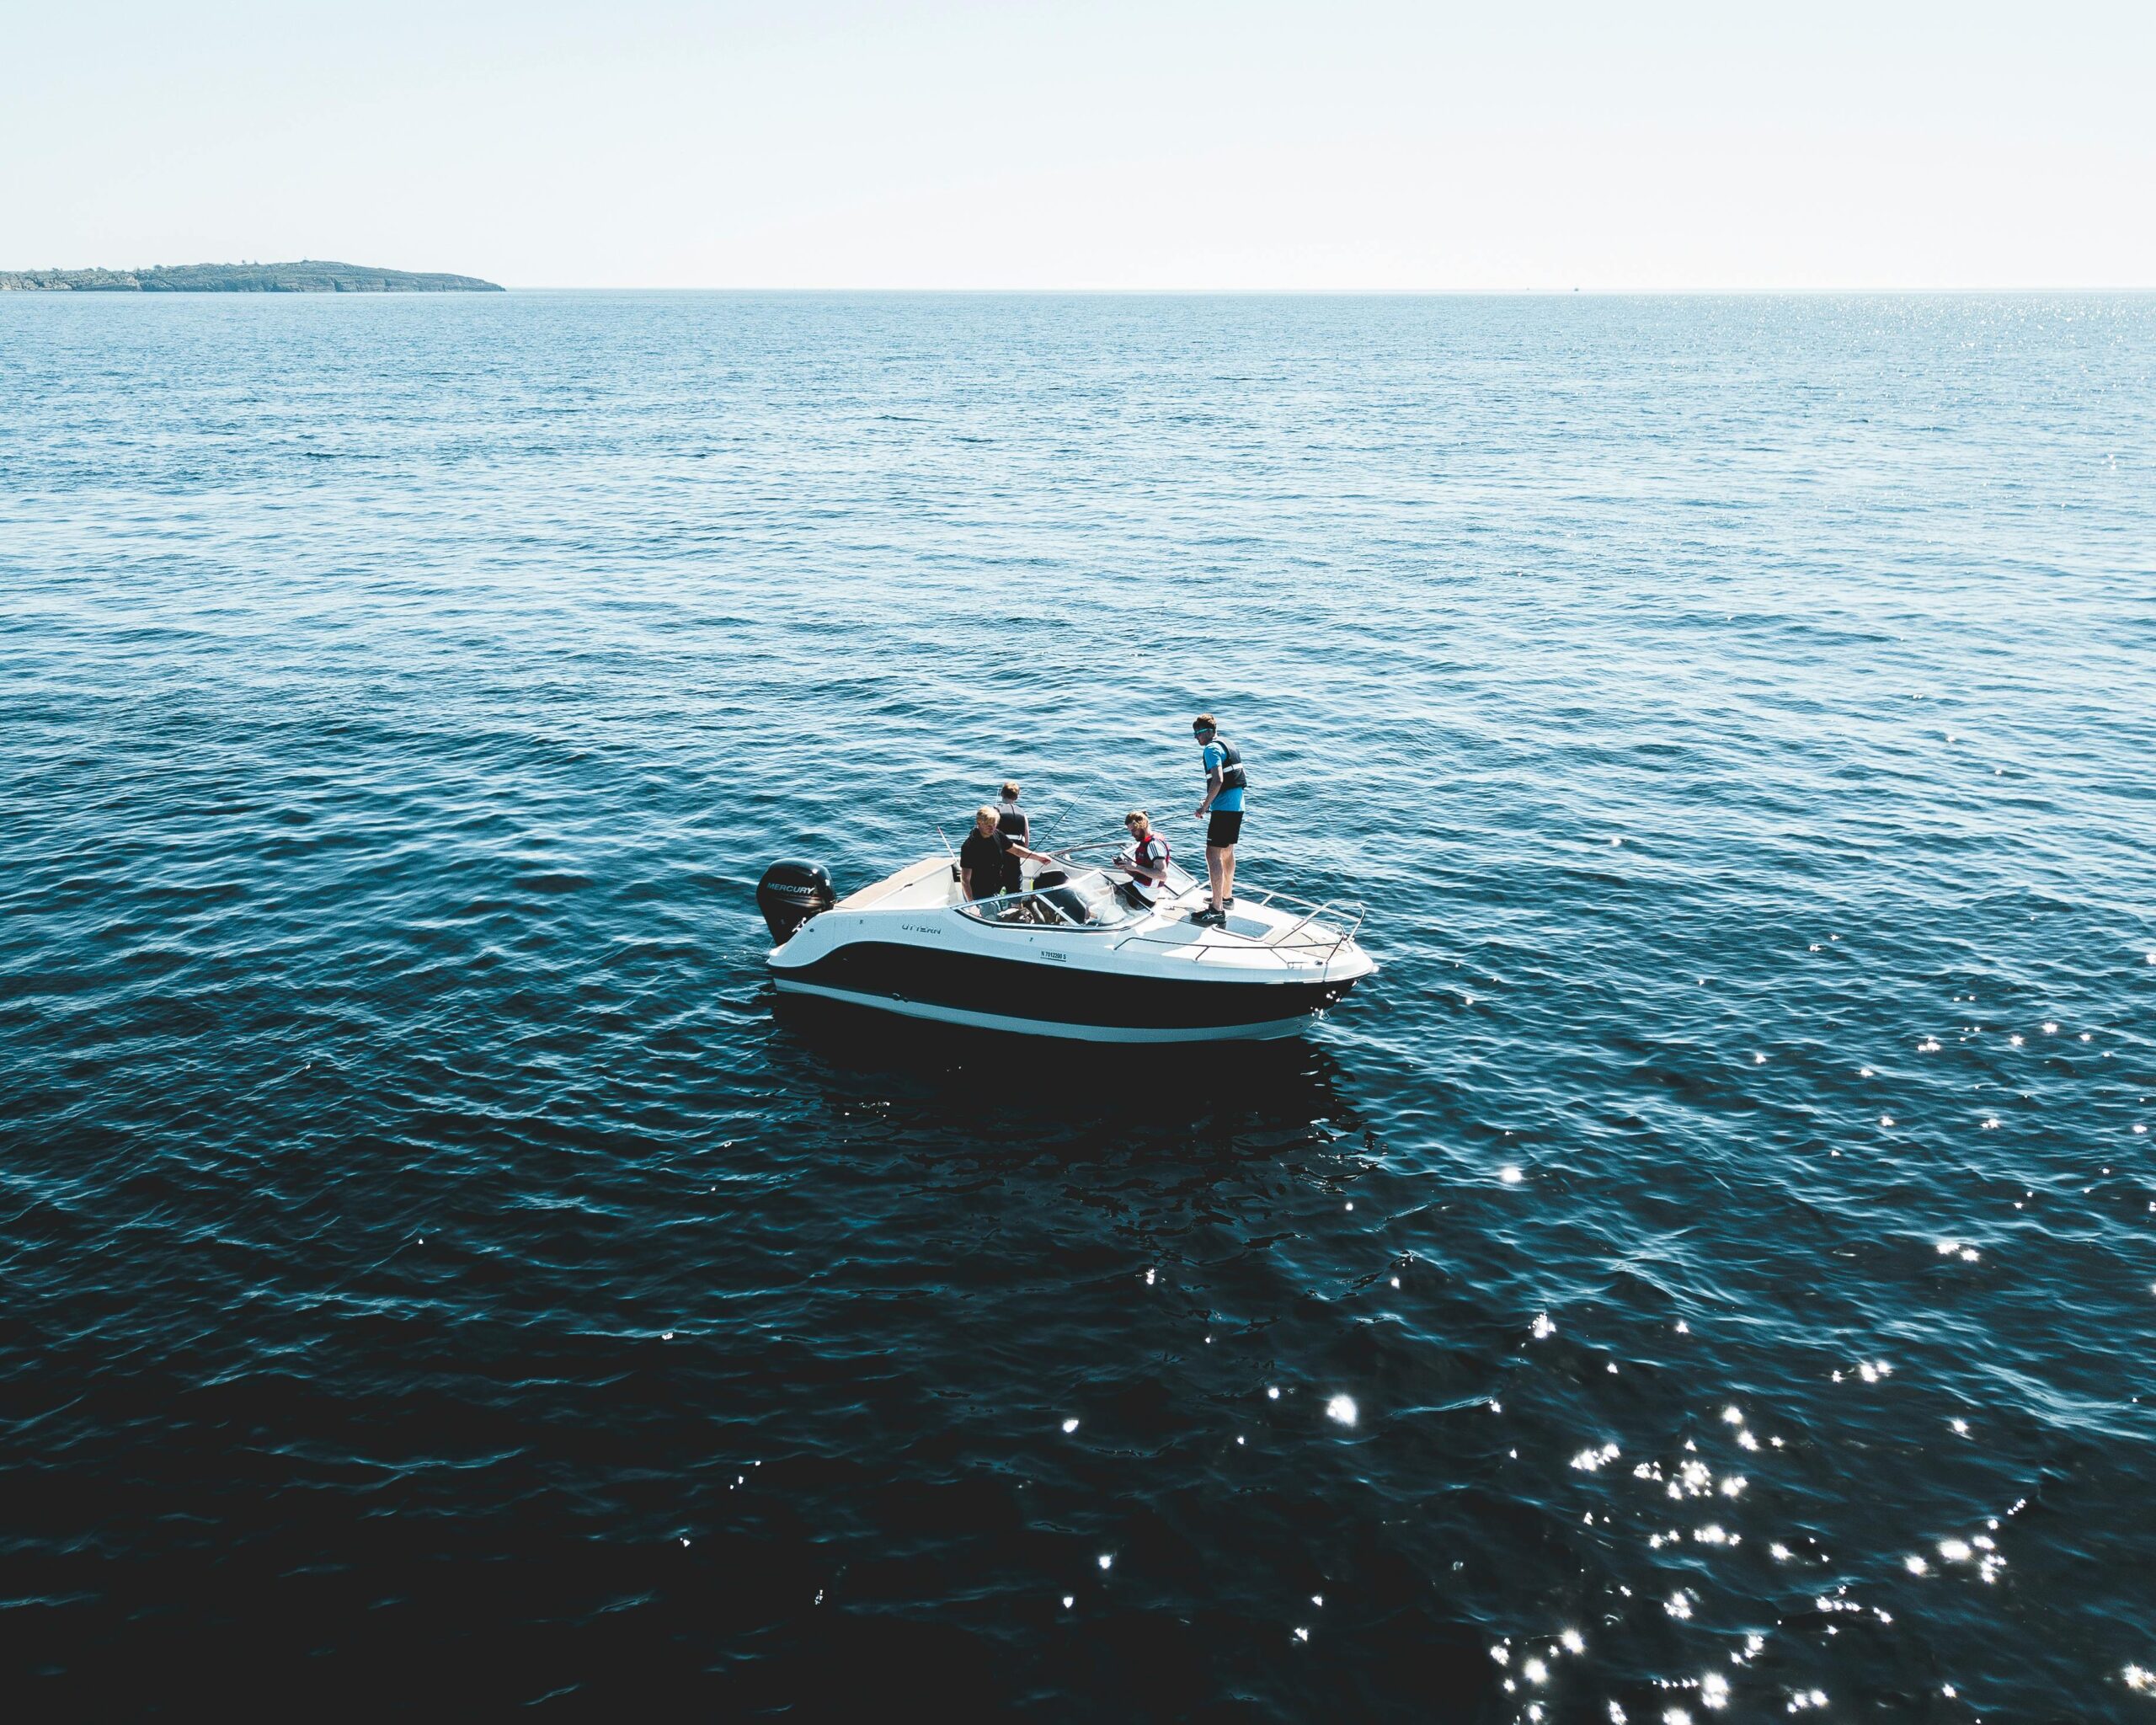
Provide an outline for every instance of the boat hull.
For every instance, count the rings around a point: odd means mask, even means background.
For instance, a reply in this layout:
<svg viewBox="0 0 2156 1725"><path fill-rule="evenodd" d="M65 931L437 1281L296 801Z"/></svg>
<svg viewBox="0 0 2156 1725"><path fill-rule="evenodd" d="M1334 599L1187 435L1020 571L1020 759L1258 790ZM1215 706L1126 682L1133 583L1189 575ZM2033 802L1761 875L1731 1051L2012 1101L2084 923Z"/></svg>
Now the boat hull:
<svg viewBox="0 0 2156 1725"><path fill-rule="evenodd" d="M1294 1035L1352 987L1353 980L1279 980L1229 977L1167 980L925 948L894 942L851 941L806 965L772 966L778 989L921 1019L980 1028L1086 1042L1182 1042L1278 1038Z"/></svg>
<svg viewBox="0 0 2156 1725"><path fill-rule="evenodd" d="M1224 1026L1143 1027L1082 1024L982 1012L934 1003L870 996L782 979L776 984L782 992L817 998L912 1019L985 1031L1095 1043L1145 1044L1276 1039L1299 1035L1310 1022L1305 1016L1278 1021Z"/></svg>

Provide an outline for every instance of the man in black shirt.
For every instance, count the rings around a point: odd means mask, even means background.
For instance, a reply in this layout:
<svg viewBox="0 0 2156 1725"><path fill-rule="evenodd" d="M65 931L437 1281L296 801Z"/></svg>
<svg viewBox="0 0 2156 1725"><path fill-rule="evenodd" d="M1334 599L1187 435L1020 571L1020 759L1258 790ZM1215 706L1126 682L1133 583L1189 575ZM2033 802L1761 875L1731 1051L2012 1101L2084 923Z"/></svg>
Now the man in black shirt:
<svg viewBox="0 0 2156 1725"><path fill-rule="evenodd" d="M960 847L959 859L964 895L969 901L994 895L1004 889L1006 857L1013 862L1025 857L1045 863L1051 859L1026 846L1016 838L998 830L999 809L993 804L982 806L977 812L974 826Z"/></svg>

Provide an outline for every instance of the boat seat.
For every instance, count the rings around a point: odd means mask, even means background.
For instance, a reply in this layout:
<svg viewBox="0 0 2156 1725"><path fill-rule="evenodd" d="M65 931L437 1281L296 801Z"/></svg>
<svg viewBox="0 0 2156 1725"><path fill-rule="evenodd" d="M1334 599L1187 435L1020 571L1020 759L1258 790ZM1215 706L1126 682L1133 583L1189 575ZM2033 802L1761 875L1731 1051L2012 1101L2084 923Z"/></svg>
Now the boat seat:
<svg viewBox="0 0 2156 1725"><path fill-rule="evenodd" d="M1070 922L1081 926L1088 925L1091 921L1091 907L1083 894L1070 885L1058 885L1049 889L1042 896L1065 915Z"/></svg>

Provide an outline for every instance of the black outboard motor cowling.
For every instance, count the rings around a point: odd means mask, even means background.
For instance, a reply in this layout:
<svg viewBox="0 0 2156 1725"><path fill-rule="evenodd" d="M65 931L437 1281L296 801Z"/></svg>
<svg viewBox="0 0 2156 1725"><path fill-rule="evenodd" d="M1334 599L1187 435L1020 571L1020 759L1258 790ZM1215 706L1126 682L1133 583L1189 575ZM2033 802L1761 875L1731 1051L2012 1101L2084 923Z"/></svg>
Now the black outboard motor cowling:
<svg viewBox="0 0 2156 1725"><path fill-rule="evenodd" d="M828 872L819 865L782 860L768 868L760 882L756 894L757 903L776 944L783 944L812 916L832 907L836 899Z"/></svg>

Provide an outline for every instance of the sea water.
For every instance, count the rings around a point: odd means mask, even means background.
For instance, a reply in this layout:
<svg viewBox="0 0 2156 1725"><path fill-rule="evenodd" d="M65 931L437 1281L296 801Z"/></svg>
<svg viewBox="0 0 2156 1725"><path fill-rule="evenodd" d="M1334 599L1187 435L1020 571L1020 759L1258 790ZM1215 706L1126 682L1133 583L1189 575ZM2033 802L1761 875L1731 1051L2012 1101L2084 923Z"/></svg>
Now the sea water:
<svg viewBox="0 0 2156 1725"><path fill-rule="evenodd" d="M24 1705L77 1714L253 1690L437 1705L688 1697L704 1711L1123 1718L2143 1717L2156 1663L2156 299L890 297L528 294L482 298L11 296L0 300L0 1645ZM953 1039L775 1013L753 884L775 857L823 862L845 890L936 851L1009 776L1055 844L1100 836L1144 805L1195 865L1200 709L1244 749L1253 782L1238 881L1363 903L1378 975L1298 1042L1241 1054Z"/></svg>

